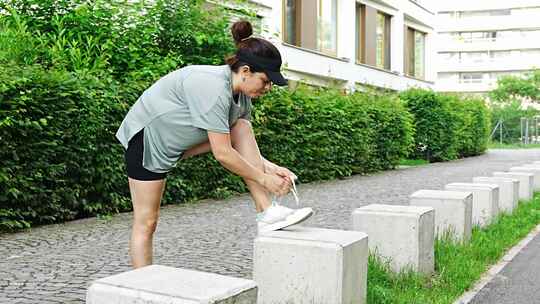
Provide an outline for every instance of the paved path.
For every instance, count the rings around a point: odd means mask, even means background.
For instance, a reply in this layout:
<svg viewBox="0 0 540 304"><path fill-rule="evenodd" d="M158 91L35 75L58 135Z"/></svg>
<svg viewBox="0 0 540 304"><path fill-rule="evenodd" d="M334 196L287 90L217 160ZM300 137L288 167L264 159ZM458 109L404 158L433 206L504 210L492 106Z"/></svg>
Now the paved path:
<svg viewBox="0 0 540 304"><path fill-rule="evenodd" d="M130 269L127 253L131 214L125 213L116 216L109 220L85 219L58 225L45 226L21 233L0 235L0 303L83 303L86 289L91 281ZM155 264L194 269L247 278L251 277L252 261L252 244L256 231L254 210L247 194L222 201L207 200L197 204L166 206L161 209L161 218L155 238ZM410 193L420 189L441 189L446 184L452 182L469 182L473 176L491 175L494 171L506 170L510 167L540 159L540 149L530 150L492 150L482 156L449 162L384 172L368 176L356 176L343 180L300 185L299 190L303 204L314 207L316 213L305 225L348 230L350 223L350 214L357 207L371 203L406 204Z"/></svg>
<svg viewBox="0 0 540 304"><path fill-rule="evenodd" d="M474 297L470 304L535 304L540 303L540 235L533 238L522 251L500 272Z"/></svg>

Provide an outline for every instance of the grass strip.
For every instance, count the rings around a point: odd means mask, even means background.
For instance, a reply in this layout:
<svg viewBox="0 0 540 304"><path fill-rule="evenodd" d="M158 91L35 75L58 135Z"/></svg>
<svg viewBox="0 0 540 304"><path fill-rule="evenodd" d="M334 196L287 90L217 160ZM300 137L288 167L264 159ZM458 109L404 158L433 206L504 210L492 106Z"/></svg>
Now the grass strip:
<svg viewBox="0 0 540 304"><path fill-rule="evenodd" d="M491 149L531 149L540 148L540 144L538 143L524 144L519 143L509 144L501 144L496 142L492 142L488 144L488 148Z"/></svg>
<svg viewBox="0 0 540 304"><path fill-rule="evenodd" d="M473 229L470 244L456 244L448 240L435 240L435 273L430 276L423 276L412 271L397 273L393 273L389 270L388 263L370 254L368 269L368 303L372 304L379 303L416 303L420 304L433 303L452 303L467 290L472 287L485 271L499 260L507 251L521 240L535 227L540 223L540 193L535 193L533 200L526 202L520 201L519 205L511 215L502 214L490 225L482 229L477 227Z"/></svg>

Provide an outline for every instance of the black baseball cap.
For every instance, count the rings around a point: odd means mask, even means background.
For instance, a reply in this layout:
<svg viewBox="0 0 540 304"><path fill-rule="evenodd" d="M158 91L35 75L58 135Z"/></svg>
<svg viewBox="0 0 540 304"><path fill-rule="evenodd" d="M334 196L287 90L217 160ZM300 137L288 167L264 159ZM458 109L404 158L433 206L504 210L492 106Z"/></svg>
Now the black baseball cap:
<svg viewBox="0 0 540 304"><path fill-rule="evenodd" d="M280 71L282 61L280 56L276 58L271 58L254 55L243 49L239 49L236 54L237 58L242 61L252 66L256 69L264 71L268 77L274 85L283 86L288 84L287 80L283 76Z"/></svg>

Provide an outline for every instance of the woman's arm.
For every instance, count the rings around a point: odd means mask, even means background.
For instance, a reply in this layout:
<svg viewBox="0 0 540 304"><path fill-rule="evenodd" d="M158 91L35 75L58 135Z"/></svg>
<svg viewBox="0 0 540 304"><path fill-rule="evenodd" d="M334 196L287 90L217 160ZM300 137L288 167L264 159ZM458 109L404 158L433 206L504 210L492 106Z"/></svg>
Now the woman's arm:
<svg viewBox="0 0 540 304"><path fill-rule="evenodd" d="M271 192L280 195L286 195L289 189L289 182L285 179L273 174L268 174L250 164L232 147L230 135L226 133L220 133L208 131L208 135L210 148L214 156L225 168L238 175L244 178L253 180L261 185Z"/></svg>
<svg viewBox="0 0 540 304"><path fill-rule="evenodd" d="M211 151L211 149L209 141L206 141L191 148L183 153L181 159L185 159L196 155L207 153Z"/></svg>
<svg viewBox="0 0 540 304"><path fill-rule="evenodd" d="M275 173L275 171L278 167L277 165L269 161L265 158L262 155L261 157L263 161L264 169L265 173L269 173L271 174Z"/></svg>
<svg viewBox="0 0 540 304"><path fill-rule="evenodd" d="M264 169L264 173L269 174L277 174L283 177L289 177L291 172L295 178L297 176L287 169L277 165L271 162L265 158L261 156L263 163ZM183 153L181 159L186 159L198 155L207 153L211 151L211 146L209 141L206 141L191 148Z"/></svg>

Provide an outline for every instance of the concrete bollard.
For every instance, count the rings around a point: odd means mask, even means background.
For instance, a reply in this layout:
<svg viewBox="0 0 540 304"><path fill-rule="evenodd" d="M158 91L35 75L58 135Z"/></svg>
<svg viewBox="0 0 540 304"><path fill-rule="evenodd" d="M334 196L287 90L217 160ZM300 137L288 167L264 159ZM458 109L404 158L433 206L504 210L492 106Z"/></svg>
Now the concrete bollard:
<svg viewBox="0 0 540 304"><path fill-rule="evenodd" d="M353 221L353 230L366 232L369 236L369 249L385 259L390 259L390 266L393 271L398 272L404 269L411 269L417 272L428 274L434 272L434 244L435 212L432 207L372 204L354 210L352 215Z"/></svg>
<svg viewBox="0 0 540 304"><path fill-rule="evenodd" d="M532 173L520 172L493 172L493 176L497 177L501 177L514 178L519 180L519 199L528 200L532 199L533 194L534 180L534 176Z"/></svg>
<svg viewBox="0 0 540 304"><path fill-rule="evenodd" d="M499 187L499 212L512 213L515 207L517 207L519 199L519 180L513 178L495 177L473 177L473 183L486 184L497 184Z"/></svg>
<svg viewBox="0 0 540 304"><path fill-rule="evenodd" d="M445 190L458 191L469 191L473 193L472 216L472 221L473 225L478 225L482 227L489 225L499 212L498 208L499 198L499 189L498 185L494 184L461 183L452 183L445 186Z"/></svg>
<svg viewBox="0 0 540 304"><path fill-rule="evenodd" d="M472 227L472 192L429 190L420 190L413 193L410 197L410 205L421 206L426 206L434 208L435 212L435 233L437 237L449 232L452 238L457 241L467 241L470 239Z"/></svg>
<svg viewBox="0 0 540 304"><path fill-rule="evenodd" d="M534 175L533 180L533 191L536 190L540 190L540 167L532 166L521 166L519 167L512 167L508 170L511 172L520 172L531 173Z"/></svg>
<svg viewBox="0 0 540 304"><path fill-rule="evenodd" d="M97 280L87 289L86 304L128 304L132 303L159 304L207 304L232 303L253 304L257 303L257 287L255 281L230 277L216 274L156 265L152 265Z"/></svg>
<svg viewBox="0 0 540 304"><path fill-rule="evenodd" d="M322 229L298 226L294 226L283 230L264 233L255 239L254 248L254 263L253 276L259 288L259 304L290 303L334 303L338 304L353 303L365 303L367 288L368 236L363 232Z"/></svg>

